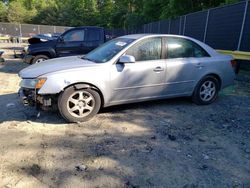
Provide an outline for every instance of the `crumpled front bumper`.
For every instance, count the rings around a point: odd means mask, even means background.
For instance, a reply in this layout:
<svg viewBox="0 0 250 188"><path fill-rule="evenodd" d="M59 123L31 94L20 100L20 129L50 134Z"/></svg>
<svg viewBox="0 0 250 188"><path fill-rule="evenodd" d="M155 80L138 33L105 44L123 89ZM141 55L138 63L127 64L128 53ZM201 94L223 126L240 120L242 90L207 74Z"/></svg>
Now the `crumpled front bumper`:
<svg viewBox="0 0 250 188"><path fill-rule="evenodd" d="M44 110L57 109L57 96L49 95L39 95L35 89L25 88L20 88L18 92L18 94L20 98L22 103L26 106L34 106L37 108L41 108Z"/></svg>
<svg viewBox="0 0 250 188"><path fill-rule="evenodd" d="M18 92L18 94L20 98L22 103L26 106L35 106L36 100L36 91L33 89L20 88Z"/></svg>

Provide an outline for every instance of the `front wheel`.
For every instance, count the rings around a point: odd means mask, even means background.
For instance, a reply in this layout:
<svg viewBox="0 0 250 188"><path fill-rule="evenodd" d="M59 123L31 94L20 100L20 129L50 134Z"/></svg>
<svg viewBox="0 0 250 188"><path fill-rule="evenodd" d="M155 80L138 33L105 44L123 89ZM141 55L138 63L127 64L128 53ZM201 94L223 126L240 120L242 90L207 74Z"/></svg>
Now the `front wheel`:
<svg viewBox="0 0 250 188"><path fill-rule="evenodd" d="M218 97L219 87L219 82L215 77L211 76L206 76L198 83L193 94L192 99L194 103L201 105L205 105L213 103L217 98Z"/></svg>
<svg viewBox="0 0 250 188"><path fill-rule="evenodd" d="M68 122L83 122L88 120L98 113L99 109L100 109L101 103L100 95L95 90L89 89L90 88L86 89L77 90L73 87L71 87L67 89L59 96L58 101L58 107L61 114Z"/></svg>
<svg viewBox="0 0 250 188"><path fill-rule="evenodd" d="M32 64L34 64L42 62L49 59L49 57L45 55L37 55L37 57L36 55L32 61Z"/></svg>

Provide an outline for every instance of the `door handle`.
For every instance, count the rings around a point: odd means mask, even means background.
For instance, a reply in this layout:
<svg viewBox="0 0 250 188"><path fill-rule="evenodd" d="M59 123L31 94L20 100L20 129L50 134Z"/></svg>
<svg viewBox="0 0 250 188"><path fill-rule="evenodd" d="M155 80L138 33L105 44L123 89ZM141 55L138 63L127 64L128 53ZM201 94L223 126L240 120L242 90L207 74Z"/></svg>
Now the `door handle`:
<svg viewBox="0 0 250 188"><path fill-rule="evenodd" d="M200 69L204 67L205 66L200 63L197 63L195 66L195 67Z"/></svg>
<svg viewBox="0 0 250 188"><path fill-rule="evenodd" d="M160 72L165 70L161 67L159 66L154 69L155 72Z"/></svg>

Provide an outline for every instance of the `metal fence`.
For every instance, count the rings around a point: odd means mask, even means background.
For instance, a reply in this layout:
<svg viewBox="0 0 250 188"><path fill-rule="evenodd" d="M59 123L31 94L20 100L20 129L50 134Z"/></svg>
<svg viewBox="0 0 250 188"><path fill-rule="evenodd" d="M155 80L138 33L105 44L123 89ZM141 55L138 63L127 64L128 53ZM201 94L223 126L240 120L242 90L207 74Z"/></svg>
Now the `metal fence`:
<svg viewBox="0 0 250 188"><path fill-rule="evenodd" d="M106 34L115 37L127 34L140 33L151 33L176 34L190 36L206 43L216 49L231 50L250 51L250 1L246 0L235 4L214 8L207 10L184 15L175 19L167 20L163 20L146 24L136 28L126 30L122 29L106 29ZM70 28L71 27L53 26L42 25L20 24L0 23L0 35L6 35L28 37L35 34L46 33L61 33Z"/></svg>
<svg viewBox="0 0 250 188"><path fill-rule="evenodd" d="M5 23L1 23L0 21L0 35L3 36L7 35L15 37L29 37L36 34L56 33L63 33L63 32L72 27L56 26L42 25L24 24Z"/></svg>
<svg viewBox="0 0 250 188"><path fill-rule="evenodd" d="M156 22L149 23L137 28L132 29L123 31L115 29L109 32L117 36L125 34L140 33L151 33L172 34L176 34L189 36L195 38L208 44L216 49L231 50L250 51L250 4L249 0L230 5L219 7L214 8L204 11L197 12L181 16L175 19L167 20L163 20Z"/></svg>

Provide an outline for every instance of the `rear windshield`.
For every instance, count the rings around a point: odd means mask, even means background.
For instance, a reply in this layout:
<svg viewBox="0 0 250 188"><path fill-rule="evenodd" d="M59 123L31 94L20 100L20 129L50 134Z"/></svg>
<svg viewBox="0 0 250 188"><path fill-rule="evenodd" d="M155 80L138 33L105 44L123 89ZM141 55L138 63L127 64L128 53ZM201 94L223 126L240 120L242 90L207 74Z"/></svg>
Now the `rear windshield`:
<svg viewBox="0 0 250 188"><path fill-rule="evenodd" d="M84 55L83 59L87 59L94 62L99 63L104 63L110 60L111 59L118 53L127 46L132 43L135 39L127 38L117 38L105 43L99 47L89 53L85 56Z"/></svg>

